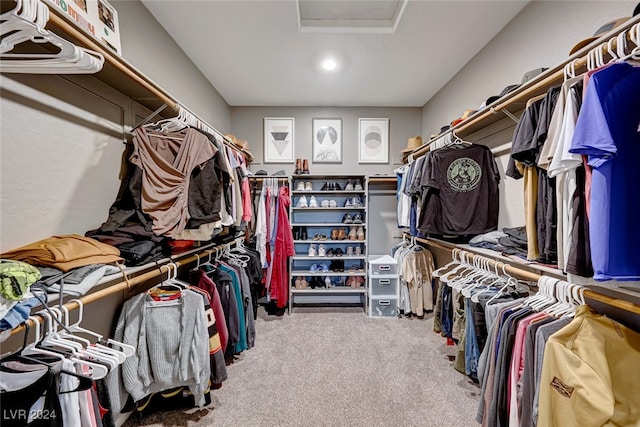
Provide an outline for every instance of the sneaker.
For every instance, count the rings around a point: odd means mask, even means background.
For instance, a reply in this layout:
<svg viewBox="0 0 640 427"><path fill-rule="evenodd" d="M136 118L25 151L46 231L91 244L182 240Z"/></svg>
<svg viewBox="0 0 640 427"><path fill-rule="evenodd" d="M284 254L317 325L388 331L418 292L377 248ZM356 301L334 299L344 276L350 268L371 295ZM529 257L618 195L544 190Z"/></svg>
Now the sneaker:
<svg viewBox="0 0 640 427"><path fill-rule="evenodd" d="M326 263L322 263L318 265L319 269L316 271L328 272L329 270L329 268L327 264Z"/></svg>
<svg viewBox="0 0 640 427"><path fill-rule="evenodd" d="M356 240L357 238L357 227L353 226L351 226L350 229L348 236L349 240Z"/></svg>
<svg viewBox="0 0 640 427"><path fill-rule="evenodd" d="M334 251L334 256L339 257L343 255L344 253L342 249L340 248L336 248Z"/></svg>
<svg viewBox="0 0 640 427"><path fill-rule="evenodd" d="M308 207L308 203L306 197L307 196L303 196L301 197L300 197L296 205L297 208L306 208Z"/></svg>
<svg viewBox="0 0 640 427"><path fill-rule="evenodd" d="M345 191L354 191L354 187L350 179L345 186Z"/></svg>
<svg viewBox="0 0 640 427"><path fill-rule="evenodd" d="M352 246L348 246L346 250L346 255L349 256L353 256L354 254L354 247Z"/></svg>
<svg viewBox="0 0 640 427"><path fill-rule="evenodd" d="M320 191L327 191L328 189L329 183L327 182L325 182L321 188Z"/></svg>
<svg viewBox="0 0 640 427"><path fill-rule="evenodd" d="M312 264L310 267L309 271L312 273L317 272L319 268L318 264Z"/></svg>
<svg viewBox="0 0 640 427"><path fill-rule="evenodd" d="M345 202L344 207L349 208L354 207L351 199L347 198Z"/></svg>
<svg viewBox="0 0 640 427"><path fill-rule="evenodd" d="M305 182L304 187L304 191L313 191L313 186L311 182Z"/></svg>
<svg viewBox="0 0 640 427"><path fill-rule="evenodd" d="M320 206L323 208L327 208L330 207L330 203L329 200L325 200L327 199L323 200L322 201Z"/></svg>
<svg viewBox="0 0 640 427"><path fill-rule="evenodd" d="M363 187L360 181L357 181L354 185L354 191L363 191Z"/></svg>
<svg viewBox="0 0 640 427"><path fill-rule="evenodd" d="M355 224L363 224L362 214L360 213L356 213L353 217L352 223Z"/></svg>
<svg viewBox="0 0 640 427"><path fill-rule="evenodd" d="M347 224L351 224L354 222L353 219L353 218L350 213L347 213L343 216L342 223Z"/></svg>
<svg viewBox="0 0 640 427"><path fill-rule="evenodd" d="M323 257L324 257L327 255L326 250L326 248L324 244L320 244L317 252L318 256Z"/></svg>
<svg viewBox="0 0 640 427"><path fill-rule="evenodd" d="M331 248L327 250L326 255L326 256L331 257L333 257L334 253L334 249Z"/></svg>
<svg viewBox="0 0 640 427"><path fill-rule="evenodd" d="M333 187L333 190L336 191L341 191L342 189L339 183L335 182L332 183Z"/></svg>
<svg viewBox="0 0 640 427"><path fill-rule="evenodd" d="M317 253L316 244L310 244L308 251L308 256L313 257L317 256ZM312 265L312 270L310 271L313 271L313 267Z"/></svg>
<svg viewBox="0 0 640 427"><path fill-rule="evenodd" d="M350 207L357 208L364 207L364 206L360 198L361 197L354 197L352 200L352 206Z"/></svg>
<svg viewBox="0 0 640 427"><path fill-rule="evenodd" d="M329 206L330 208L334 208L337 207L337 202L335 200L331 199L330 201L329 199Z"/></svg>
<svg viewBox="0 0 640 427"><path fill-rule="evenodd" d="M318 207L317 198L316 200L315 196L311 196L309 203L309 207L312 208L316 208Z"/></svg>
<svg viewBox="0 0 640 427"><path fill-rule="evenodd" d="M357 239L361 241L365 240L364 228L361 225L357 230Z"/></svg>
<svg viewBox="0 0 640 427"><path fill-rule="evenodd" d="M304 182L300 181L301 182L298 182L296 187L296 191L305 191L305 187Z"/></svg>
<svg viewBox="0 0 640 427"><path fill-rule="evenodd" d="M354 251L354 255L362 255L362 249L360 245L356 245L358 246L355 246Z"/></svg>

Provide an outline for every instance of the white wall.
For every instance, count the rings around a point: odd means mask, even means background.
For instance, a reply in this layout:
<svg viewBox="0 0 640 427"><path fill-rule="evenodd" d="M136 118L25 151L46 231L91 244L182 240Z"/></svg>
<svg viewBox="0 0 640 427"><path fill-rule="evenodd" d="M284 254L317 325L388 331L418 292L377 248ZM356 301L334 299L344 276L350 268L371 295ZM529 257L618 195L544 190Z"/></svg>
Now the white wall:
<svg viewBox="0 0 640 427"><path fill-rule="evenodd" d="M550 67L560 63L568 58L570 49L579 41L592 36L599 27L611 19L631 16L637 1L531 1L512 21L473 58L433 97L423 107L423 136L435 133L442 127L461 115L466 109L475 109L490 96L499 94L507 85L520 83L524 72L541 67Z"/></svg>
<svg viewBox="0 0 640 427"><path fill-rule="evenodd" d="M467 109L475 109L490 96L499 94L507 85L520 83L524 72L541 67L553 67L566 59L571 49L578 41L592 36L601 25L610 20L622 17L630 16L637 2L633 1L531 1L523 10L432 98L424 105L422 113L422 135L427 136L434 133L460 115ZM523 182L503 177L508 161L508 151L497 150L496 160L503 179L500 186L500 207L499 228L524 225ZM513 129L501 133L482 141L493 146L510 142Z"/></svg>
<svg viewBox="0 0 640 427"><path fill-rule="evenodd" d="M295 118L294 152L296 158L312 159L312 118L342 118L343 136L343 157L342 164L310 164L310 173L335 174L354 173L383 174L392 173L400 164L400 150L406 147L408 138L421 133L421 109L417 107L398 108L394 107L383 107L379 108L369 107L232 107L232 133L248 141L255 158L252 168L255 171L263 169L269 173L284 169L286 173L292 173L294 169L293 164L263 164L263 118L268 117L291 117ZM390 142L389 164L358 164L358 118L389 118Z"/></svg>
<svg viewBox="0 0 640 427"><path fill-rule="evenodd" d="M53 235L75 233L81 234L100 225L105 220L119 188L125 126L145 115L145 110L127 97L89 76L66 76L5 74L0 77L0 252ZM224 133L231 129L230 108L140 2L136 1L113 2L119 13L123 56L197 114Z"/></svg>

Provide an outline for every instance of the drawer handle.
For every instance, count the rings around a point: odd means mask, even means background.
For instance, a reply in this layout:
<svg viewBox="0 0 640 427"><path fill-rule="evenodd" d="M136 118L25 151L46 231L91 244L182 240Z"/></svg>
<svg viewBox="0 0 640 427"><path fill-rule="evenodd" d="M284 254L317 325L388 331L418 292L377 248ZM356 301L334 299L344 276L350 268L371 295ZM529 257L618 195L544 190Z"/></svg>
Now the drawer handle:
<svg viewBox="0 0 640 427"><path fill-rule="evenodd" d="M386 271L390 270L392 268L388 265L382 265L378 267L379 270Z"/></svg>
<svg viewBox="0 0 640 427"><path fill-rule="evenodd" d="M381 300L377 303L381 306L388 306L392 303L388 300Z"/></svg>
<svg viewBox="0 0 640 427"><path fill-rule="evenodd" d="M389 285L390 283L390 279L380 279L379 282L380 285Z"/></svg>

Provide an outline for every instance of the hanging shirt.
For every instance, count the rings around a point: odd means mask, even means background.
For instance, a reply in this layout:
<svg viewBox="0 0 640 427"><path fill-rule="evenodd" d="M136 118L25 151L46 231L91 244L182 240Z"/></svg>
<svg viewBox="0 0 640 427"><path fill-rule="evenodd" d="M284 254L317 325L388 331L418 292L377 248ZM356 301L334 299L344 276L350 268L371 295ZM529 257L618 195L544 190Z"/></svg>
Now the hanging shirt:
<svg viewBox="0 0 640 427"><path fill-rule="evenodd" d="M572 143L571 152L588 155L589 164L593 167L591 186L590 229L591 251L595 280L640 280L640 263L637 256L637 244L640 239L640 222L637 217L640 207L640 169L637 164L640 154L640 68L626 63L618 63L610 66L594 74L589 82Z"/></svg>
<svg viewBox="0 0 640 427"><path fill-rule="evenodd" d="M450 146L432 152L429 159L424 163L429 169L422 173L422 185L437 192L440 204L432 204L429 198L424 199L421 217L428 217L426 210L437 209L441 220L442 229L433 229L432 224L421 222L419 229L427 233L465 235L463 234L480 234L495 230L497 226L499 206L498 193L499 173L492 153L488 147L482 145L474 144L466 147Z"/></svg>
<svg viewBox="0 0 640 427"><path fill-rule="evenodd" d="M191 174L194 169L202 166L216 154L214 148L206 136L196 130L189 128L183 131L170 133L163 133L139 127L135 131L135 135L133 139L134 150L130 158L131 162L143 170L142 187L142 208L153 220L153 230L156 235L165 235L170 237L185 229L187 222L190 218L188 208L188 191Z"/></svg>

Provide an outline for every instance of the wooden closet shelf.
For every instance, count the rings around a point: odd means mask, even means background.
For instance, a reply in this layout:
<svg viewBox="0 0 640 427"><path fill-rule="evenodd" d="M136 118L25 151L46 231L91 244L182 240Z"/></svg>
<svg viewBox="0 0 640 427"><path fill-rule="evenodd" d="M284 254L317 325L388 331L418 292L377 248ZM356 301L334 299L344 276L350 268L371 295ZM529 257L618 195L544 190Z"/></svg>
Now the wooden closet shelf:
<svg viewBox="0 0 640 427"><path fill-rule="evenodd" d="M481 254L476 250L479 248L468 247L468 245L460 245L429 238L415 238L416 241L422 243L426 246L439 248L450 251L454 249L460 249L470 253L472 259L478 256L482 256L486 258L491 258L491 269L497 265L501 269L503 264L507 273L529 281L537 282L541 275L537 273L525 270L524 268L531 268L536 269L546 275L553 275L557 277L564 277L564 274L559 270L535 264L527 264L520 267L513 265L514 261L494 251L483 250ZM628 300L621 297L615 290L611 290L606 294L587 288L584 293L585 298L600 302L636 315L640 315L640 304ZM486 253L485 251L493 253Z"/></svg>
<svg viewBox="0 0 640 427"><path fill-rule="evenodd" d="M640 14L589 44L572 55L563 62L551 68L512 92L502 97L482 110L470 116L452 129L456 136L473 141L472 135L487 127L504 120L505 116L501 111L505 110L512 114L517 116L524 110L529 99L546 93L548 89L562 83L564 79L564 67L573 61L576 75L581 74L586 70L587 58L589 51L612 39L612 50L617 47L616 37L624 31L628 30L634 25L640 22ZM427 153L432 142L438 140L444 133L435 137L412 152L413 158L419 157ZM634 45L627 32L628 51L632 49ZM516 126L514 121L512 127Z"/></svg>
<svg viewBox="0 0 640 427"><path fill-rule="evenodd" d="M112 295L130 290L139 285L167 274L168 270L161 267L175 264L178 268L185 267L197 262L204 262L208 259L209 254L214 255L218 252L234 246L244 239L244 237L238 237L230 242L216 245L212 244L208 246L184 253L176 255L158 262L148 264L140 268L136 268L139 274L134 277L126 278L121 274L113 280L113 284L97 291L79 298L80 302L85 305L93 303ZM77 299L65 303L64 306L70 311L79 307ZM11 335L22 333L26 328L25 324L21 324L11 331ZM30 327L34 325L32 320L27 320L25 323ZM36 317L41 320L42 317Z"/></svg>
<svg viewBox="0 0 640 427"><path fill-rule="evenodd" d="M92 76L96 78L152 111L156 110L165 105L170 107L157 114L164 117L174 117L180 104L184 109L187 105L181 104L164 89L122 57L104 46L78 28L71 18L55 8L50 6L50 13L46 28L82 47L90 49L103 55L105 59L103 69ZM227 145L245 154L250 154L234 143L220 132L216 130L224 140ZM190 113L203 122L195 114Z"/></svg>

